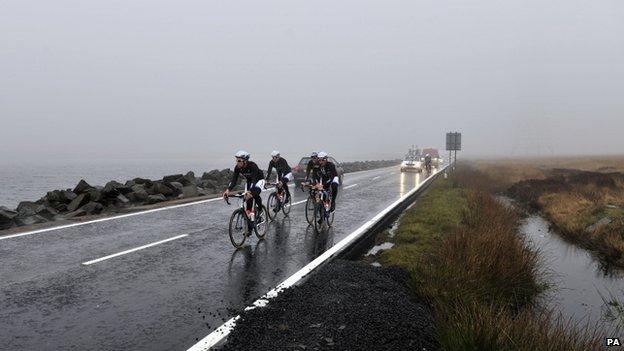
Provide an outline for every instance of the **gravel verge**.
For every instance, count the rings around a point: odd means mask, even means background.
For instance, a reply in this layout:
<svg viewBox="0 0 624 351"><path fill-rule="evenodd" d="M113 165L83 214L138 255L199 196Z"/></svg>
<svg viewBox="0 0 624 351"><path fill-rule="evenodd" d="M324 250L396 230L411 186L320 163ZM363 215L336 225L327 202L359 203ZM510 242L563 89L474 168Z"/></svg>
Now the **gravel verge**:
<svg viewBox="0 0 624 351"><path fill-rule="evenodd" d="M265 307L243 312L222 350L437 350L433 317L426 304L410 293L405 286L408 272L397 268L379 268L360 262L336 260L321 269L301 285L294 287L283 292Z"/></svg>

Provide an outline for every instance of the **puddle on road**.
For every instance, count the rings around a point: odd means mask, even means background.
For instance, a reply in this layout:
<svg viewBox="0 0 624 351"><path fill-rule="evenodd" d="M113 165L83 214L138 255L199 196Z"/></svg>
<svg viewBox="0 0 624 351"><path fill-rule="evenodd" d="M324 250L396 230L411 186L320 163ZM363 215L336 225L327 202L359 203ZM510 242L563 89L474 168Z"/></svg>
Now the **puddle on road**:
<svg viewBox="0 0 624 351"><path fill-rule="evenodd" d="M605 331L615 328L618 324L611 318L605 318L606 308L602 297L608 298L612 295L624 301L624 272L610 270L593 257L591 253L565 241L555 233L549 230L549 222L538 216L530 216L522 221L520 230L530 243L540 250L546 267L552 275L548 282L555 285L546 294L544 302L547 307L561 311L565 318L570 318L581 325L588 323L592 326L603 322Z"/></svg>

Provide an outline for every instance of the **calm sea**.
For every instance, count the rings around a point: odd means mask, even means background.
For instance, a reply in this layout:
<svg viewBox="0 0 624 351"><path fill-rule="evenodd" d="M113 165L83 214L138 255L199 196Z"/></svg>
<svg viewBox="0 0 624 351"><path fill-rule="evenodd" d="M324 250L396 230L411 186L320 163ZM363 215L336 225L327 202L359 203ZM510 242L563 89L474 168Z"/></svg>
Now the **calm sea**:
<svg viewBox="0 0 624 351"><path fill-rule="evenodd" d="M73 188L82 178L92 185L102 185L111 180L116 180L122 182L137 177L159 179L166 175L178 173L185 173L191 170L195 172L196 176L200 176L204 172L214 169L233 168L233 160L226 159L217 161L199 160L120 160L74 161L47 161L35 163L4 162L0 164L0 204L10 208L15 208L20 201L33 201L39 199L51 190Z"/></svg>

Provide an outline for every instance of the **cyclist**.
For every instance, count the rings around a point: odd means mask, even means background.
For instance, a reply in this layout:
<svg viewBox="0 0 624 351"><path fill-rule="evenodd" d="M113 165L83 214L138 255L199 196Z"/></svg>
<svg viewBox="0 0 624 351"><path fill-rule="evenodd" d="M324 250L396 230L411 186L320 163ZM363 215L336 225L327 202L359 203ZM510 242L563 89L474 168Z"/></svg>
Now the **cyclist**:
<svg viewBox="0 0 624 351"><path fill-rule="evenodd" d="M280 156L280 152L276 150L271 152L271 160L269 163L266 179L268 181L272 171L274 167L277 172L277 181L281 183L284 190L286 194L286 198L285 202L290 202L290 192L287 183L293 179L292 170L285 159Z"/></svg>
<svg viewBox="0 0 624 351"><path fill-rule="evenodd" d="M431 172L432 166L432 159L430 155L430 154L427 153L425 156L425 166L427 171L430 172Z"/></svg>
<svg viewBox="0 0 624 351"><path fill-rule="evenodd" d="M236 163L233 176L229 185L223 193L223 197L227 197L236 185L240 174L246 179L246 191L250 194L245 197L247 201L247 211L252 210L252 198L255 200L258 211L257 218L261 218L262 210L262 201L260 194L265 182L263 173L254 161L249 161L250 155L248 152L241 150L234 155L236 159Z"/></svg>
<svg viewBox="0 0 624 351"><path fill-rule="evenodd" d="M317 173L319 167L318 152L314 151L311 154L311 158L308 163L306 169L306 176L304 182L307 183L312 179L316 178L316 171ZM312 173L312 178L310 178L310 173Z"/></svg>
<svg viewBox="0 0 624 351"><path fill-rule="evenodd" d="M330 213L335 211L336 201L338 191L339 179L337 171L335 165L331 162L328 161L328 154L322 151L318 153L318 168L315 181L316 180L319 184L320 182L325 190L331 188L332 194Z"/></svg>

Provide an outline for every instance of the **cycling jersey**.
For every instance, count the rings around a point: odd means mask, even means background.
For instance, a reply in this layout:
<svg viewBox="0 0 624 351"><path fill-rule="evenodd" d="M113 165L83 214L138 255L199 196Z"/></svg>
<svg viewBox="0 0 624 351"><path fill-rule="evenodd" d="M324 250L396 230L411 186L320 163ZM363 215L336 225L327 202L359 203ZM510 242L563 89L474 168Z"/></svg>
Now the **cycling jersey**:
<svg viewBox="0 0 624 351"><path fill-rule="evenodd" d="M264 181L264 176L263 172L259 169L256 163L251 161L247 161L244 167L235 167L233 177L227 189L232 190L236 185L240 174L245 178L247 184L246 187L248 191L254 186L262 188ZM262 184L259 182L262 181Z"/></svg>
<svg viewBox="0 0 624 351"><path fill-rule="evenodd" d="M331 162L327 161L323 167L319 165L315 179L316 180L321 182L325 185L332 183L338 184L339 182L338 174L335 165Z"/></svg>
<svg viewBox="0 0 624 351"><path fill-rule="evenodd" d="M316 179L317 177L317 173L320 166L318 165L320 164L313 162L315 161L311 159L308 163L306 169L306 179L310 179L310 174L312 171L312 179Z"/></svg>
<svg viewBox="0 0 624 351"><path fill-rule="evenodd" d="M280 157L278 161L274 163L274 160L271 160L269 164L266 178L268 179L270 176L273 169L274 167L277 171L277 179L281 179L292 171L291 167L289 166L287 162L284 158Z"/></svg>

